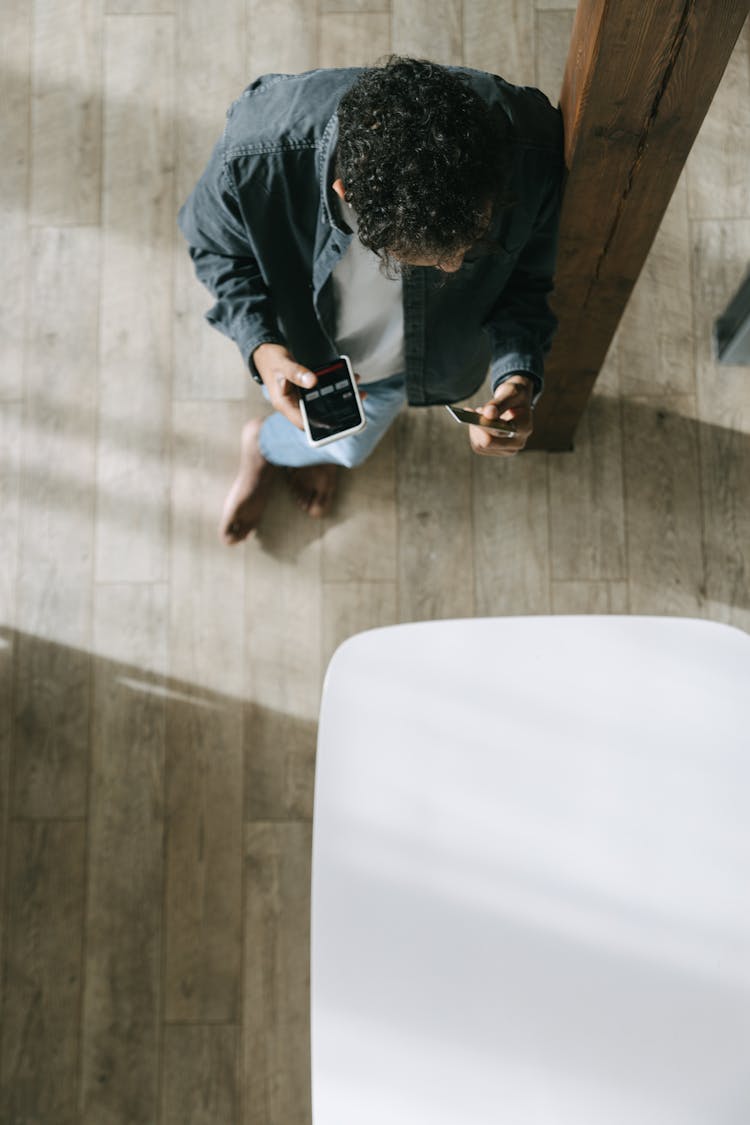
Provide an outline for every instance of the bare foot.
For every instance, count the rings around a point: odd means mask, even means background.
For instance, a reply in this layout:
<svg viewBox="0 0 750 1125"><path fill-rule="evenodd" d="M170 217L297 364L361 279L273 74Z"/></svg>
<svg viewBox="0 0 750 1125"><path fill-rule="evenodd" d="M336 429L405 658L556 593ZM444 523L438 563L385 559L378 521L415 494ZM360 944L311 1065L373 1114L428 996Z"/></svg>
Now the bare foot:
<svg viewBox="0 0 750 1125"><path fill-rule="evenodd" d="M225 501L219 528L220 537L225 544L233 545L242 541L257 527L268 499L269 489L276 467L264 459L259 446L259 433L263 419L252 419L244 425L241 437L241 450L239 471Z"/></svg>
<svg viewBox="0 0 750 1125"><path fill-rule="evenodd" d="M299 506L312 517L317 518L323 517L330 511L335 493L338 469L335 464L325 463L286 470L287 478L292 492Z"/></svg>

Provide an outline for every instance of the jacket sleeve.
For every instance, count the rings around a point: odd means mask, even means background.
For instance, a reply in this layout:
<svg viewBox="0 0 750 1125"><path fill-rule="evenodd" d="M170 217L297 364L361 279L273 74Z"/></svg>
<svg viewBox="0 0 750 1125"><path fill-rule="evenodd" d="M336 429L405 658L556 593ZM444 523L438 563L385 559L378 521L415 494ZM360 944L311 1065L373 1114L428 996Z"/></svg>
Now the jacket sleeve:
<svg viewBox="0 0 750 1125"><path fill-rule="evenodd" d="M189 245L189 252L198 278L215 298L215 304L204 314L209 323L235 341L253 377L260 382L251 354L262 343L285 343L274 314L272 298L253 253L237 200L237 190L229 167L222 157L221 142L216 148L204 173L178 214L178 224Z"/></svg>
<svg viewBox="0 0 750 1125"><path fill-rule="evenodd" d="M493 308L486 326L492 344L491 383L493 391L512 374L520 372L531 376L535 384L534 402L543 390L544 356L549 350L558 321L549 306L547 298L553 288L562 183L561 170L557 167L548 177L534 225L503 291Z"/></svg>

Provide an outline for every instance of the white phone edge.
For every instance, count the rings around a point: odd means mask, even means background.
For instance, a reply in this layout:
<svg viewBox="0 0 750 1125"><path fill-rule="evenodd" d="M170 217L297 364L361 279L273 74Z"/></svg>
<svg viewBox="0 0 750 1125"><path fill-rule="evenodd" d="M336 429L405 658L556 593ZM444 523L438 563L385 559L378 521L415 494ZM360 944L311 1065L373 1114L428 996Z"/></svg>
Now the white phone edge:
<svg viewBox="0 0 750 1125"><path fill-rule="evenodd" d="M309 422L303 399L300 399L300 408L308 444L314 449L360 432L366 427L366 420L357 382L355 378L350 359L347 355L342 354L335 358L345 361L354 391L355 397L362 420L358 425L349 429L319 440L313 440L310 430Z"/></svg>
<svg viewBox="0 0 750 1125"><path fill-rule="evenodd" d="M465 425L469 425L473 424L462 418L457 415L453 407L449 404L445 404L445 407L453 419L459 423ZM510 437L514 435L515 431L513 430L493 431L491 423L486 423L486 429L490 432L495 432L502 436Z"/></svg>

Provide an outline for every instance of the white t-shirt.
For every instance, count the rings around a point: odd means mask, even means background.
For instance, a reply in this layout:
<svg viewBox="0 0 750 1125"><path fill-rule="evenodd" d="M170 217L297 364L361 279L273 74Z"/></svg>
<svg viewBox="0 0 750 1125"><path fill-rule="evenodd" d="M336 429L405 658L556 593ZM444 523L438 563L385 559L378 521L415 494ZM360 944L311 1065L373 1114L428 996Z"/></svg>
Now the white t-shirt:
<svg viewBox="0 0 750 1125"><path fill-rule="evenodd" d="M332 275L336 321L336 345L339 352L350 357L354 371L361 375L361 386L404 371L404 328L401 279L388 279L381 271L381 259L359 242L355 212L347 203L337 200L343 220L355 233L346 252L334 268Z"/></svg>

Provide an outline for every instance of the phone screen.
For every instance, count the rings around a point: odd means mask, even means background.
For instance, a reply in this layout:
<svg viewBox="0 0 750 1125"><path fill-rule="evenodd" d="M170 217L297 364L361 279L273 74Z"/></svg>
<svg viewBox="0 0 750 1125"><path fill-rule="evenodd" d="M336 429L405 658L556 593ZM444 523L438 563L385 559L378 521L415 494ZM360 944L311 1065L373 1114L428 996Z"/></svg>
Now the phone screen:
<svg viewBox="0 0 750 1125"><path fill-rule="evenodd" d="M311 440L318 441L357 427L362 420L359 404L355 395L349 370L344 360L338 360L316 371L317 383L313 389L302 391L309 425Z"/></svg>

